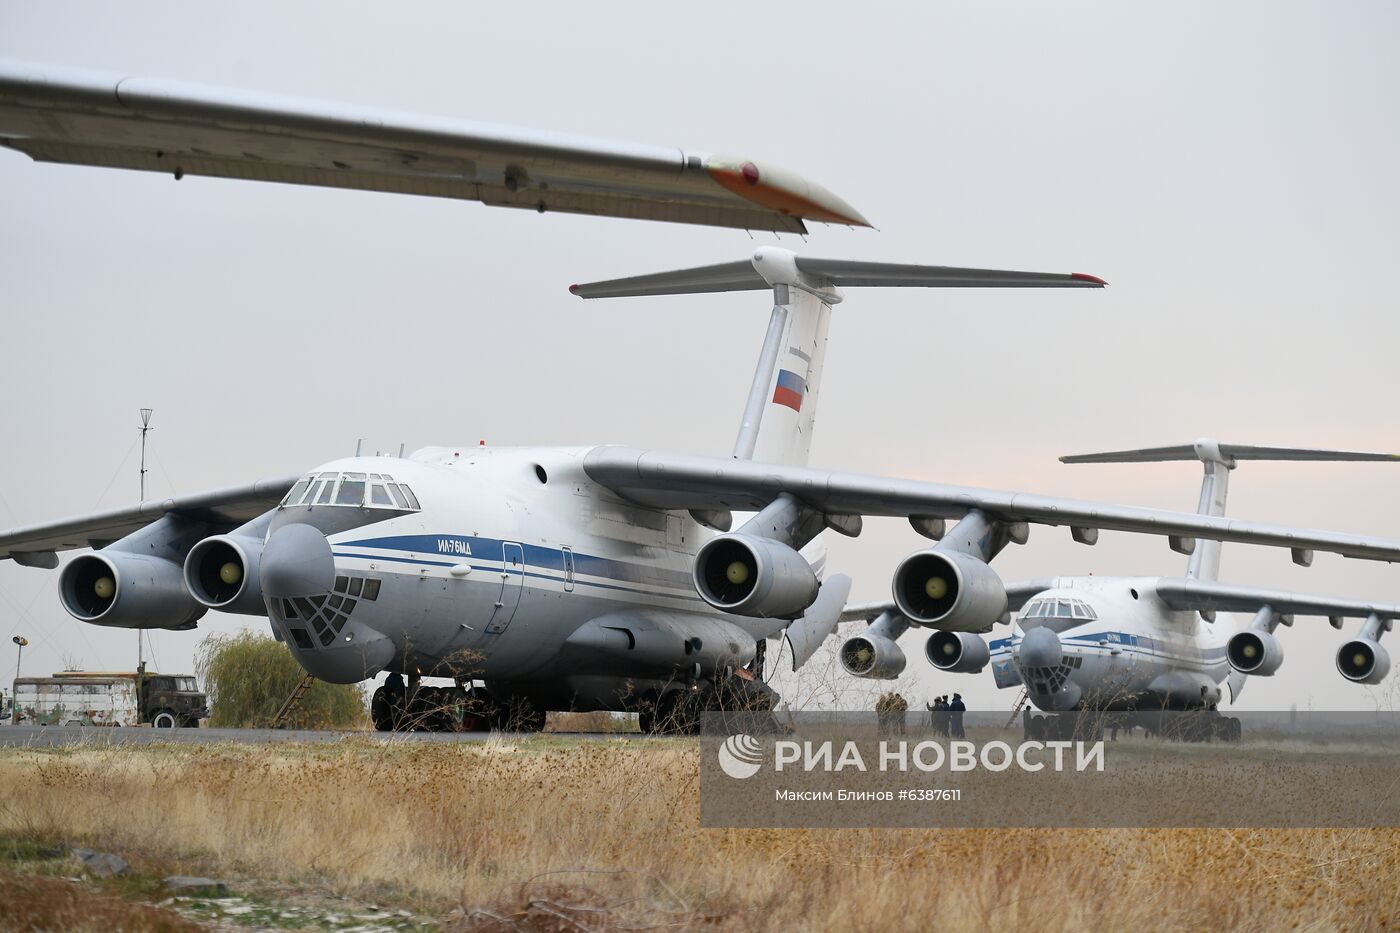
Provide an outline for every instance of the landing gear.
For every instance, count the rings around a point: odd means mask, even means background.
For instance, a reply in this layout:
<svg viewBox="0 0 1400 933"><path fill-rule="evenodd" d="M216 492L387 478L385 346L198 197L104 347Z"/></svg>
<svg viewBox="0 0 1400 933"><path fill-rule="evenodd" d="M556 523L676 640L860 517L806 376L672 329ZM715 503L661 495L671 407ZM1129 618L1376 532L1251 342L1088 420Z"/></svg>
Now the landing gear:
<svg viewBox="0 0 1400 933"><path fill-rule="evenodd" d="M1028 710L1023 713L1024 738L1028 741L1082 741L1095 742L1103 740L1105 725L1103 714L1087 713L1071 713L1035 715Z"/></svg>
<svg viewBox="0 0 1400 933"><path fill-rule="evenodd" d="M401 686L396 691L387 685L383 685L376 690L371 699L371 718L377 731L399 731L405 720L405 697Z"/></svg>
<svg viewBox="0 0 1400 933"><path fill-rule="evenodd" d="M377 731L474 732L500 731L537 732L545 728L546 712L524 697L515 698L505 705L498 702L485 687L477 686L466 689L460 684L454 687L411 685L405 690L402 679L392 676L376 690L371 699L371 718Z"/></svg>
<svg viewBox="0 0 1400 933"><path fill-rule="evenodd" d="M752 717L763 717L766 726L771 728L770 715L777 702L777 694L748 671L740 671L716 681L703 681L691 686L676 687L642 703L639 713L639 727L643 733L658 735L694 735L699 733L703 715L708 712L730 713L747 717L744 728L753 732L756 727Z"/></svg>
<svg viewBox="0 0 1400 933"><path fill-rule="evenodd" d="M490 732L494 724L499 718L499 705L484 687L477 686L463 692L461 729L467 732Z"/></svg>
<svg viewBox="0 0 1400 933"><path fill-rule="evenodd" d="M1028 710L1023 713L1024 736L1027 741L1102 741L1106 727L1115 735L1125 729L1129 735L1138 726L1143 726L1146 736L1182 742L1238 742L1243 734L1239 718L1221 715L1215 708L1198 708L1193 710L1119 712L1115 713L1075 712L1034 715Z"/></svg>

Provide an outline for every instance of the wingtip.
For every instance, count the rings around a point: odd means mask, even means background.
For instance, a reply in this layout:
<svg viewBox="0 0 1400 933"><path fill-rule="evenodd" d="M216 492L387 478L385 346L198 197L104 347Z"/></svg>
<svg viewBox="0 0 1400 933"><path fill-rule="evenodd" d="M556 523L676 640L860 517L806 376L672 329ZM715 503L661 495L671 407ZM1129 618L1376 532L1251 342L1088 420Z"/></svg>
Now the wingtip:
<svg viewBox="0 0 1400 933"><path fill-rule="evenodd" d="M1109 284L1102 278L1086 273L1075 272L1071 274L1071 278L1091 283L1098 287L1105 287Z"/></svg>
<svg viewBox="0 0 1400 933"><path fill-rule="evenodd" d="M735 195L788 218L856 227L869 228L874 227L864 216L845 201L828 190L791 172L773 165L735 157L711 156L706 158L704 168L711 178Z"/></svg>

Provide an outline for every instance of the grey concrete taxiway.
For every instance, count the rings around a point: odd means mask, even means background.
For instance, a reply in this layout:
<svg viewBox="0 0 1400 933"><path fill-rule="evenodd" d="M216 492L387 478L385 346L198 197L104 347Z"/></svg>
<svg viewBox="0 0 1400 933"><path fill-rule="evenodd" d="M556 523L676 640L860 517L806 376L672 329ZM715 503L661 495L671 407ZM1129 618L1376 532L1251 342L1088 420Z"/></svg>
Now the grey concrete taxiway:
<svg viewBox="0 0 1400 933"><path fill-rule="evenodd" d="M205 744L228 742L247 744L287 742L332 743L346 741L357 741L429 743L482 742L495 735L505 738L524 738L525 734L501 733L451 733L417 732L395 733L318 731L259 729L180 728L175 729L0 725L0 747L27 747L50 748L88 745L95 746L166 743ZM561 738L589 741L645 738L639 733L548 733Z"/></svg>

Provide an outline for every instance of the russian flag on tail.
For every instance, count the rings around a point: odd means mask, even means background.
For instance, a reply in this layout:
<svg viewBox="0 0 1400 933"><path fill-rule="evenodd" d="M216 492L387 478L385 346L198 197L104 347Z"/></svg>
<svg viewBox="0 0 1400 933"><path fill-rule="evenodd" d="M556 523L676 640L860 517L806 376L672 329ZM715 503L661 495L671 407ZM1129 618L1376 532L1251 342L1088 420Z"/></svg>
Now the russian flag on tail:
<svg viewBox="0 0 1400 933"><path fill-rule="evenodd" d="M787 370L779 369L777 383L772 401L777 404L781 404L799 412L806 392L806 381L794 373Z"/></svg>

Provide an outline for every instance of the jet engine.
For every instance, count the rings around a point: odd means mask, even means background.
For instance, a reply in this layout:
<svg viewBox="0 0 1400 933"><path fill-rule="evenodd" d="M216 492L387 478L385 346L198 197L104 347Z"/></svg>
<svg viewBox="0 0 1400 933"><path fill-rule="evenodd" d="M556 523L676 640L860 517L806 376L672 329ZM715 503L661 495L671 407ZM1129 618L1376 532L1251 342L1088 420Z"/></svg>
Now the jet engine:
<svg viewBox="0 0 1400 933"><path fill-rule="evenodd" d="M208 610L193 599L185 588L180 564L154 555L110 550L77 557L66 565L59 578L60 599L65 609L80 621L107 626L134 628L188 629Z"/></svg>
<svg viewBox="0 0 1400 933"><path fill-rule="evenodd" d="M1390 666L1388 652L1375 640L1363 637L1345 643L1338 652L1336 663L1339 671L1345 678L1353 682L1365 684L1379 684L1388 673Z"/></svg>
<svg viewBox="0 0 1400 933"><path fill-rule="evenodd" d="M902 673L906 665L906 657L901 648L891 639L868 632L854 636L843 643L839 652L840 661L844 669L853 676L872 679L895 679Z"/></svg>
<svg viewBox="0 0 1400 933"><path fill-rule="evenodd" d="M811 567L797 550L776 540L738 533L715 536L700 549L694 562L694 582L699 595L711 606L729 613L769 618L796 618L816 600L820 585Z"/></svg>
<svg viewBox="0 0 1400 933"><path fill-rule="evenodd" d="M926 642L925 653L930 663L939 670L955 673L976 673L981 671L989 661L989 649L985 640L978 635L966 632L935 631Z"/></svg>
<svg viewBox="0 0 1400 933"><path fill-rule="evenodd" d="M266 522L262 522L262 529L255 529L252 522L228 534L204 538L191 549L184 562L183 576L186 587L196 601L206 607L236 614L267 615L260 583L260 565ZM247 534L259 530L263 534Z"/></svg>
<svg viewBox="0 0 1400 933"><path fill-rule="evenodd" d="M914 553L901 562L894 575L893 598L900 612L915 623L950 631L987 632L1006 612L1008 602L1003 582L990 566L978 559L961 553L934 549Z"/></svg>
<svg viewBox="0 0 1400 933"><path fill-rule="evenodd" d="M1227 659L1231 668L1242 673L1257 676L1270 676L1277 671L1283 660L1283 649L1275 636L1265 631L1251 629L1240 632L1231 637L1227 644Z"/></svg>

